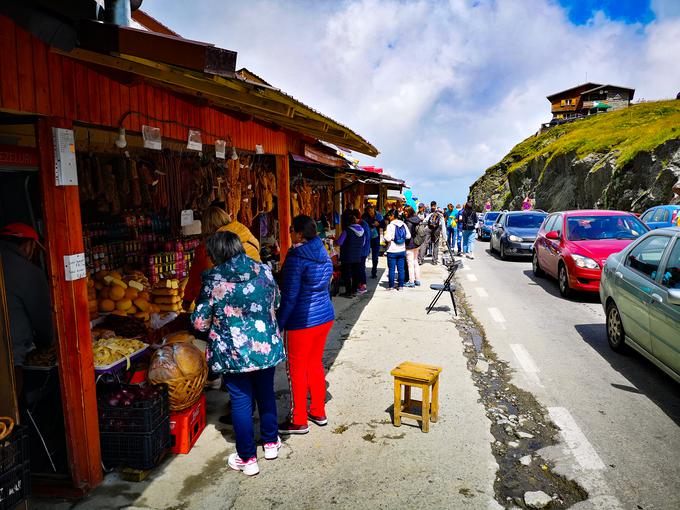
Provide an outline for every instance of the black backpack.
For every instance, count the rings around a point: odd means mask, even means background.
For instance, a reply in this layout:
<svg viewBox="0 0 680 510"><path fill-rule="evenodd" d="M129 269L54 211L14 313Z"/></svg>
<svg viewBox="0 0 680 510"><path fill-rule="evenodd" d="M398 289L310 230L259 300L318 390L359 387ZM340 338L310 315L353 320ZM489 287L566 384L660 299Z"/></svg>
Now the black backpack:
<svg viewBox="0 0 680 510"><path fill-rule="evenodd" d="M421 222L416 225L415 230L415 234L413 240L413 246L417 247L421 246L427 239L429 232L429 227L425 222Z"/></svg>
<svg viewBox="0 0 680 510"><path fill-rule="evenodd" d="M433 213L429 216L427 224L430 229L431 230L435 230L439 228L440 226L441 218L439 214L435 212L436 213Z"/></svg>

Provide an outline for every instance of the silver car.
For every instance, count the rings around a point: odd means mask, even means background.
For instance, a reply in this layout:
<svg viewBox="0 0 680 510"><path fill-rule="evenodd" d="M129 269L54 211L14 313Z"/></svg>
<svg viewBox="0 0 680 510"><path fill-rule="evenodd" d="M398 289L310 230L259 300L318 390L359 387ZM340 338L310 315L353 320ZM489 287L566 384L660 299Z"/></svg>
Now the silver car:
<svg viewBox="0 0 680 510"><path fill-rule="evenodd" d="M680 384L680 227L652 230L620 252L609 256L602 272L600 296L606 315L608 341L612 349L619 352L631 347L646 357Z"/></svg>

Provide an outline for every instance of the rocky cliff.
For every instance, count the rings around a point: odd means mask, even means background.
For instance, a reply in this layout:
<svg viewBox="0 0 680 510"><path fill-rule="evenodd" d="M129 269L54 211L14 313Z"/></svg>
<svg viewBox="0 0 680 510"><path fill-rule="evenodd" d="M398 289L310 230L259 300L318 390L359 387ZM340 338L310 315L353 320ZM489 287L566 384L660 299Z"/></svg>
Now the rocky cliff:
<svg viewBox="0 0 680 510"><path fill-rule="evenodd" d="M478 205L491 198L494 209L518 209L527 193L533 193L536 207L547 211L586 208L615 209L641 212L654 205L680 202L680 100L638 104L626 109L600 115L555 127L525 140L516 146L497 164L489 168L470 188L470 195Z"/></svg>

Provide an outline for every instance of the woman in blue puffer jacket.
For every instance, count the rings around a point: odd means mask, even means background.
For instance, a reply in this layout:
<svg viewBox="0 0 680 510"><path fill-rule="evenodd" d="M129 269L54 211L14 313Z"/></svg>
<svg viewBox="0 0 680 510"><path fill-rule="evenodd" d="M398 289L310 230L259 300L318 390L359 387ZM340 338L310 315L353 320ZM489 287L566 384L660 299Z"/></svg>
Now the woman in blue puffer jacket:
<svg viewBox="0 0 680 510"><path fill-rule="evenodd" d="M282 270L281 291L282 297L277 316L280 329L286 331L286 350L288 354L289 373L291 389L291 416L287 422L279 426L280 434L305 434L309 431L308 420L320 426L326 425L325 400L326 390L325 375L322 359L326 340L334 320L334 309L330 299L329 286L333 271L332 263L323 243L317 234L316 224L309 216L301 215L294 218L292 223L294 248L289 249ZM311 397L311 404L307 411L308 392Z"/></svg>

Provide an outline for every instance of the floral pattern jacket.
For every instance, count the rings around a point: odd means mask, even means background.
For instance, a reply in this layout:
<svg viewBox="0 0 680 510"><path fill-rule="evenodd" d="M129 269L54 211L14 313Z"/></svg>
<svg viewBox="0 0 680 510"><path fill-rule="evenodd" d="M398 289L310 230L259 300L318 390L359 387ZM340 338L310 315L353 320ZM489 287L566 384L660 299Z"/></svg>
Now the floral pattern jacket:
<svg viewBox="0 0 680 510"><path fill-rule="evenodd" d="M209 344L207 352L208 365L215 372L239 373L260 370L275 366L286 359L281 335L277 325L276 312L280 302L280 294L269 267L255 261L244 255L239 255L203 273L201 291L191 318L194 328L202 332L209 331Z"/></svg>

